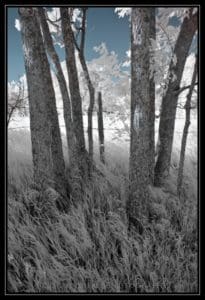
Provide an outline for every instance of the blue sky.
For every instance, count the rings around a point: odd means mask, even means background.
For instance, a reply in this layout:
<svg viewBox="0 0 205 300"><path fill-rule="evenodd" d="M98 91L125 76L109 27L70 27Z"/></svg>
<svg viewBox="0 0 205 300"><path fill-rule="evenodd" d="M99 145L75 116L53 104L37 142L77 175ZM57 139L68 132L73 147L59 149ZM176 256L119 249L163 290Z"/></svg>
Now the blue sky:
<svg viewBox="0 0 205 300"><path fill-rule="evenodd" d="M85 50L86 58L88 61L91 60L98 55L93 49L93 47L102 43L105 42L109 51L115 51L118 55L119 60L124 60L126 57L126 52L129 48L130 32L128 20L127 18L123 18L119 19L117 15L114 12L114 8L100 8L90 7L87 14L88 19ZM13 8L9 7L7 12L8 20L7 18L8 31L7 29L8 53L8 81L16 80L25 73L21 41L21 35L19 31L15 28L15 20L18 16L17 8ZM61 60L64 60L64 50L57 46L57 50L59 54Z"/></svg>

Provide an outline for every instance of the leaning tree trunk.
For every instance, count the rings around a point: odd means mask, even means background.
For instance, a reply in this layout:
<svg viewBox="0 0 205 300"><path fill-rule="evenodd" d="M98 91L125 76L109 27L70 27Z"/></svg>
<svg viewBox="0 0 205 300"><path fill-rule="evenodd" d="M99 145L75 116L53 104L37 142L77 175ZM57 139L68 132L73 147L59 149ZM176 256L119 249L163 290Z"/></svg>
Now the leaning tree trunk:
<svg viewBox="0 0 205 300"><path fill-rule="evenodd" d="M33 160L34 168L34 179L37 184L43 186L43 188L50 186L54 187L57 191L66 196L65 166L63 157L62 144L60 133L59 124L55 100L55 95L52 82L51 74L48 61L44 47L40 29L36 16L36 11L32 8L19 8L19 12L21 23L21 30L23 46L26 73L28 89L28 93L30 116L30 124Z"/></svg>
<svg viewBox="0 0 205 300"><path fill-rule="evenodd" d="M178 99L178 93L183 72L186 60L188 55L192 40L197 28L197 13L193 14L192 15L193 9L192 7L189 12L189 18L185 17L181 26L180 32L175 45L174 52L178 61L175 65L172 59L169 68L169 78L167 90L162 100L160 119L159 130L159 149L158 156L155 168L155 185L158 186L162 185L169 172L171 157L173 141L175 121L176 111Z"/></svg>
<svg viewBox="0 0 205 300"><path fill-rule="evenodd" d="M69 158L70 162L72 162L72 153L74 145L73 136L72 115L71 104L69 95L66 82L58 55L53 44L53 42L46 19L44 8L40 7L38 9L38 15L43 34L44 42L47 52L55 67L55 69L54 69L59 85L64 107L63 112L64 110L64 118L66 130L67 141Z"/></svg>
<svg viewBox="0 0 205 300"><path fill-rule="evenodd" d="M151 100L149 79L150 75L150 37L151 33L150 26L150 21L154 8L133 8L131 18L131 133L130 156L129 177L130 175L130 194L127 206L129 225L134 224L137 228L139 224L138 217L141 214L146 213L146 203L149 199L148 186L150 182L150 139L151 131L153 131L152 135L153 137L154 131L153 122L149 123L149 119L153 120L154 116L152 116L153 110L153 100ZM154 148L152 154L154 157Z"/></svg>
<svg viewBox="0 0 205 300"><path fill-rule="evenodd" d="M181 145L181 150L180 155L179 166L177 182L177 192L180 197L181 194L183 177L184 164L185 156L186 145L187 141L188 131L190 124L190 119L191 101L192 95L194 88L195 83L197 75L197 60L196 58L192 80L191 85L188 93L186 102L185 106L186 112L186 116Z"/></svg>
<svg viewBox="0 0 205 300"><path fill-rule="evenodd" d="M82 106L82 102L80 93L78 76L77 71L75 56L74 37L71 25L70 14L69 16L68 8L62 7L60 9L61 16L61 20L63 39L65 47L66 63L68 73L69 81L70 94L71 98L73 118L73 128L75 139L75 163L72 168L75 169L76 174L76 178L82 190L83 181L85 181L88 175L88 170L89 166L85 144L83 123Z"/></svg>
<svg viewBox="0 0 205 300"><path fill-rule="evenodd" d="M100 91L98 94L98 127L99 141L99 145L100 159L102 163L105 163L104 148L104 133L103 116L102 100L102 96Z"/></svg>

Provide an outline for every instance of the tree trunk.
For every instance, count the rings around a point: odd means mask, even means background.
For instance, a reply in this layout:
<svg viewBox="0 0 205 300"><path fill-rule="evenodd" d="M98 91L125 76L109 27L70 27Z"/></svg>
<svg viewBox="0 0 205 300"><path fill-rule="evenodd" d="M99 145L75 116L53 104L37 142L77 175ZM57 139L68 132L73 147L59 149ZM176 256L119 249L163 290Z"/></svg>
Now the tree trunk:
<svg viewBox="0 0 205 300"><path fill-rule="evenodd" d="M152 116L153 110L153 99L151 100L150 90L153 91L150 87L150 40L151 30L150 21L154 8L132 8L131 23L131 133L130 156L129 177L130 175L130 196L127 205L129 224L137 224L137 217L142 213L146 213L146 203L149 199L148 186L150 182L150 159L151 155L150 148L150 141L151 131L154 132L153 121L154 116ZM148 123L151 118L152 123Z"/></svg>
<svg viewBox="0 0 205 300"><path fill-rule="evenodd" d="M89 165L86 153L85 144L83 123L82 104L79 86L79 82L78 77L75 57L74 36L71 26L71 22L67 7L61 7L60 9L63 39L65 47L66 63L68 73L69 81L70 94L71 98L73 118L73 128L75 139L75 145L76 143L75 152L75 163L72 167L77 171L76 178L78 177L80 181L80 185L82 189L83 180L87 180L86 179L88 175L88 171Z"/></svg>
<svg viewBox="0 0 205 300"><path fill-rule="evenodd" d="M44 47L40 29L36 16L35 10L32 8L19 8L19 12L21 23L21 30L23 46L26 73L28 89L28 93L30 117L30 124L33 160L34 168L34 179L36 183L44 188L50 185L63 195L66 196L65 166L63 157L62 144L60 133L59 124L55 100L55 95L52 82L51 74L48 61Z"/></svg>
<svg viewBox="0 0 205 300"><path fill-rule="evenodd" d="M93 111L95 99L95 92L89 73L85 58L84 51L85 42L86 26L86 15L87 7L83 7L82 10L83 14L82 18L81 31L81 38L80 45L79 47L76 39L75 42L76 48L78 51L79 57L86 81L89 92L90 100L88 111L88 147L89 151L90 161L93 162L93 127L92 123L93 119L92 120L93 115Z"/></svg>
<svg viewBox="0 0 205 300"><path fill-rule="evenodd" d="M154 76L149 80L150 84L150 109L149 126L150 130L149 147L150 152L149 157L149 171L150 183L153 184L154 182L154 177L155 157L155 85ZM156 11L153 7L150 12L150 37L154 40L156 40L156 28L155 13Z"/></svg>
<svg viewBox="0 0 205 300"><path fill-rule="evenodd" d="M74 144L73 137L72 114L70 98L69 96L65 78L62 69L60 61L54 46L53 42L46 19L45 13L43 8L39 6L38 11L38 15L43 34L44 42L47 52L55 67L55 72L59 85L63 102L64 110L63 108L64 114L64 118L66 130L68 149L69 159L71 162L72 158L72 150L74 146L73 142Z"/></svg>
<svg viewBox="0 0 205 300"><path fill-rule="evenodd" d="M104 150L104 133L103 116L102 99L101 92L99 92L98 95L98 127L99 141L99 145L100 159L102 163L105 163Z"/></svg>
<svg viewBox="0 0 205 300"><path fill-rule="evenodd" d="M186 144L187 142L188 131L190 124L190 119L191 101L192 95L194 88L195 83L197 75L197 58L196 60L194 70L192 78L191 86L190 87L185 106L186 112L186 116L181 145L181 150L180 155L179 166L177 182L177 192L180 197L181 194L183 178L184 163L185 157Z"/></svg>
<svg viewBox="0 0 205 300"><path fill-rule="evenodd" d="M176 43L174 50L174 54L176 55L177 61L176 66L172 59L171 61L168 74L169 74L168 87L166 92L162 100L160 119L159 130L159 152L155 168L155 185L158 186L162 185L167 175L168 177L172 150L174 131L176 111L178 99L178 93L183 72L186 60L188 55L192 40L197 28L197 13L192 14L193 8L191 8L189 18L185 17L181 26L180 32L178 37ZM174 74L175 78L172 78Z"/></svg>
<svg viewBox="0 0 205 300"><path fill-rule="evenodd" d="M88 145L89 153L91 161L93 160L93 111L95 99L95 91L90 78L89 73L85 60L84 55L81 53L79 53L79 57L82 67L86 80L89 92L90 100L88 111Z"/></svg>

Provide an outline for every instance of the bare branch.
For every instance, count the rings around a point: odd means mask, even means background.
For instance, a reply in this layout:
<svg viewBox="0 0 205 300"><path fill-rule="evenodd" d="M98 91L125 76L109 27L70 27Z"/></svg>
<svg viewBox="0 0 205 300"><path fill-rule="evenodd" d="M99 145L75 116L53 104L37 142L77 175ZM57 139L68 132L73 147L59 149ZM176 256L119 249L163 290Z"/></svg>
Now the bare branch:
<svg viewBox="0 0 205 300"><path fill-rule="evenodd" d="M46 15L46 20L54 26L59 30L60 26L57 24L55 23L58 22L62 19L61 18L57 19L59 20L53 21L47 16Z"/></svg>
<svg viewBox="0 0 205 300"><path fill-rule="evenodd" d="M179 95L181 93L185 90L190 88L192 86L190 85L186 86L185 86L176 91L176 94ZM198 85L198 82L197 82L195 83L194 84L194 85Z"/></svg>
<svg viewBox="0 0 205 300"><path fill-rule="evenodd" d="M85 40L85 32L86 16L86 12L87 8L82 8L83 13L82 22L81 38L80 49L80 50L82 54L84 50Z"/></svg>
<svg viewBox="0 0 205 300"><path fill-rule="evenodd" d="M25 97L24 94L25 88L23 83L19 81L17 84L18 88L18 94L16 94L14 99L14 103L8 103L8 109L7 122L7 126L8 126L15 111L23 109L27 108L26 107L24 104L24 102L28 97L29 96Z"/></svg>

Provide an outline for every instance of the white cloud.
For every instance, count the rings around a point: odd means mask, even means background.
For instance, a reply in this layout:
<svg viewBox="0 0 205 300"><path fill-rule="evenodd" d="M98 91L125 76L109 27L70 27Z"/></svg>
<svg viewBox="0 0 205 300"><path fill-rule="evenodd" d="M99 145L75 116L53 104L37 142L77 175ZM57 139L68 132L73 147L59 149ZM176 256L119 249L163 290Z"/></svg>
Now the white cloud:
<svg viewBox="0 0 205 300"><path fill-rule="evenodd" d="M20 20L19 19L15 19L15 28L19 31L21 31L21 27Z"/></svg>

